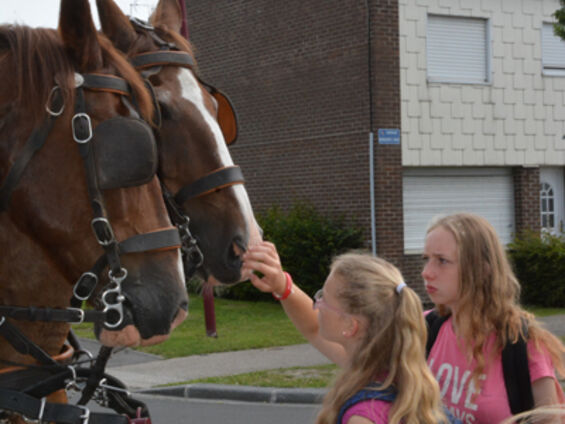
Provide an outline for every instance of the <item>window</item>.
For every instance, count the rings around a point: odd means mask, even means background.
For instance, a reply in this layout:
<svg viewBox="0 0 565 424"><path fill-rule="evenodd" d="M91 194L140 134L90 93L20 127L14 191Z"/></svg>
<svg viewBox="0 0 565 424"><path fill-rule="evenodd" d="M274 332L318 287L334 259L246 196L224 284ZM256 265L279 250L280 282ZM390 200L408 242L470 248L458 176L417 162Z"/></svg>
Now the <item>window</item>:
<svg viewBox="0 0 565 424"><path fill-rule="evenodd" d="M488 21L484 19L434 15L428 15L427 32L427 63L428 81L433 82L478 83L490 83L490 58Z"/></svg>
<svg viewBox="0 0 565 424"><path fill-rule="evenodd" d="M550 184L542 182L540 186L540 203L541 225L542 229L549 231L553 231L555 224L555 204L554 191Z"/></svg>
<svg viewBox="0 0 565 424"><path fill-rule="evenodd" d="M543 73L547 75L552 75L565 76L565 41L553 33L553 24L549 23L544 23L542 27L542 53Z"/></svg>

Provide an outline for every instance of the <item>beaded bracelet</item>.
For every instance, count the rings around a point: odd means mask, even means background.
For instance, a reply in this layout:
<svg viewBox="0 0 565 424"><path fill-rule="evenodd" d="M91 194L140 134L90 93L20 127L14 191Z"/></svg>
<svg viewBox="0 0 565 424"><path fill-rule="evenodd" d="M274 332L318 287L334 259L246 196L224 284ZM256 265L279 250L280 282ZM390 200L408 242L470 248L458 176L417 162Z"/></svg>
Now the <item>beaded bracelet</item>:
<svg viewBox="0 0 565 424"><path fill-rule="evenodd" d="M281 295L279 295L274 292L272 292L273 297L279 301L287 299L293 291L293 282L291 277L289 273L288 272L284 272L284 274L286 278L286 285L284 293Z"/></svg>

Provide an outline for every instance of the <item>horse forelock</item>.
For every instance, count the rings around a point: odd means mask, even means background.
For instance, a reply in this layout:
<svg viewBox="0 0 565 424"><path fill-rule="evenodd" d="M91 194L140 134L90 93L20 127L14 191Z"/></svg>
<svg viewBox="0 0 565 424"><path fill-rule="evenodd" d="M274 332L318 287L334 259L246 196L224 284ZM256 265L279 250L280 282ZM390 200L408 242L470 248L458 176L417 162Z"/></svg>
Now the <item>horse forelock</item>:
<svg viewBox="0 0 565 424"><path fill-rule="evenodd" d="M44 115L46 102L53 87L57 84L62 90L65 104L72 102L73 93L71 89L73 78L73 68L62 43L56 31L51 29L39 28L33 29L27 26L13 25L0 26L0 39L4 41L0 46L6 53L0 63L0 71L11 80L1 82L8 88L12 90L13 98L7 100L11 102L29 122L37 123ZM11 66L12 73L3 72L6 68Z"/></svg>

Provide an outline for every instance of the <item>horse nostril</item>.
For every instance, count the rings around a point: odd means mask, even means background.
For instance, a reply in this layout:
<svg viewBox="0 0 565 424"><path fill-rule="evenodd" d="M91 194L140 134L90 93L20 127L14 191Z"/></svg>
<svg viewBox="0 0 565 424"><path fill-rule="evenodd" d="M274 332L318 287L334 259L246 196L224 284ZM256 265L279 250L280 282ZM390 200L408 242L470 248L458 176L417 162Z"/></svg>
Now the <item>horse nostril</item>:
<svg viewBox="0 0 565 424"><path fill-rule="evenodd" d="M230 246L228 250L228 263L233 266L237 267L241 267L241 256L247 249L246 245L240 237L235 237Z"/></svg>

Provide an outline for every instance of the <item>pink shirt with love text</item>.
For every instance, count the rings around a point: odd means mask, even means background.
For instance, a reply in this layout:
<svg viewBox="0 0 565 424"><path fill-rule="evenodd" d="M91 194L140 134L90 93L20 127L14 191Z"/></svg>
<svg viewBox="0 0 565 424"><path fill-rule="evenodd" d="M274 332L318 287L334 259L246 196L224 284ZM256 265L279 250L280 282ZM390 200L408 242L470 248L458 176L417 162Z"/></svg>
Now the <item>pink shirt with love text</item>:
<svg viewBox="0 0 565 424"><path fill-rule="evenodd" d="M443 402L453 414L465 424L487 424L498 423L511 415L503 374L501 356L499 353L488 365L484 373L479 377L480 387L476 388L471 378L471 374L477 362L468 362L465 354L453 330L451 317L442 325L428 359L428 363L433 374L439 382ZM565 397L562 390L555 377L554 368L549 354L545 351L540 352L535 346L534 342L530 341L527 345L530 376L532 382L544 377L554 378L560 402L565 402ZM483 353L487 359L495 341L495 337L493 333L487 340Z"/></svg>

